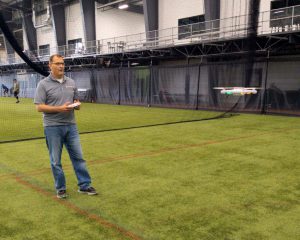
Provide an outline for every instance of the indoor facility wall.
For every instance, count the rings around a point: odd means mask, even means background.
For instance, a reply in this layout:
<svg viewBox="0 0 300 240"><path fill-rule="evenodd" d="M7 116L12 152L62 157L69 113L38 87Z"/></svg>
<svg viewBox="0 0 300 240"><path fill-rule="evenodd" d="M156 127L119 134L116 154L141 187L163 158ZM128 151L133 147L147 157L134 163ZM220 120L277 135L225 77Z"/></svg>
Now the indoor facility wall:
<svg viewBox="0 0 300 240"><path fill-rule="evenodd" d="M66 25L66 33L67 41L70 40L82 38L82 42L85 42L83 28L83 15L81 11L80 3L78 2L76 2L72 4L65 7Z"/></svg>
<svg viewBox="0 0 300 240"><path fill-rule="evenodd" d="M97 9L96 16L96 39L105 39L120 36L130 35L145 32L145 25L144 16L145 15L117 9L113 9L105 11L100 10L102 9Z"/></svg>
<svg viewBox="0 0 300 240"><path fill-rule="evenodd" d="M36 23L35 23L33 24L37 26L39 25L35 24L38 23L40 24L40 26L44 25L45 26L41 27L36 28L37 40L37 45L39 46L44 45L48 45L49 43L50 49L56 47L56 40L54 32L54 29L52 24L45 24L46 14L44 14L36 17Z"/></svg>
<svg viewBox="0 0 300 240"><path fill-rule="evenodd" d="M187 1L177 0L162 0L164 1L159 1L159 29L163 29L170 28L178 26L178 19L190 17L204 14L204 0L191 0Z"/></svg>

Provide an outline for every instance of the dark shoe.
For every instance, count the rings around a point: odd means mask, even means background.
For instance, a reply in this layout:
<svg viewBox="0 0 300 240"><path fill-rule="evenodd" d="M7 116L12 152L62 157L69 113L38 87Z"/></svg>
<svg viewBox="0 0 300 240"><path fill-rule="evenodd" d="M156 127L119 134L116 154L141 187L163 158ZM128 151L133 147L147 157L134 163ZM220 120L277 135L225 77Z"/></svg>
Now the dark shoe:
<svg viewBox="0 0 300 240"><path fill-rule="evenodd" d="M57 198L62 199L67 197L66 190L61 190L57 191Z"/></svg>
<svg viewBox="0 0 300 240"><path fill-rule="evenodd" d="M97 195L97 194L96 190L92 187L89 187L85 189L79 189L78 192L81 193L91 195Z"/></svg>
<svg viewBox="0 0 300 240"><path fill-rule="evenodd" d="M17 103L21 102L19 101L19 100L15 102Z"/></svg>

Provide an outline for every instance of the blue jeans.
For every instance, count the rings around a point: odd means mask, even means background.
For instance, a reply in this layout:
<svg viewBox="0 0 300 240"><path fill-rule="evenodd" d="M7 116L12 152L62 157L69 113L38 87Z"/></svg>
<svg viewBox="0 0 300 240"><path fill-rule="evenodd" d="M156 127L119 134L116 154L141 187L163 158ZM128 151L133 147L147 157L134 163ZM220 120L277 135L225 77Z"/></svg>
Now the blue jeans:
<svg viewBox="0 0 300 240"><path fill-rule="evenodd" d="M68 152L78 181L78 185L81 189L85 189L89 187L91 182L90 176L87 170L85 161L83 157L77 126L75 124L71 125L49 126L44 128L47 146L49 151L51 167L55 182L55 186L56 190L66 190L66 185L65 176L62 168L61 159L62 150L64 144Z"/></svg>

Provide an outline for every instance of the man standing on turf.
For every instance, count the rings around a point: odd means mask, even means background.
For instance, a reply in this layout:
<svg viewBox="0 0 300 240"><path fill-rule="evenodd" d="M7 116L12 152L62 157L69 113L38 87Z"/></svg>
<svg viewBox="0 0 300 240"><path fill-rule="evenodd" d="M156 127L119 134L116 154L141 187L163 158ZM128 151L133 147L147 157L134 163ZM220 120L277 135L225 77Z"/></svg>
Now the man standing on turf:
<svg viewBox="0 0 300 240"><path fill-rule="evenodd" d="M19 95L18 97L20 89L18 81L15 79L13 79L13 92L14 96L17 100L16 103L17 103L21 102L19 100Z"/></svg>
<svg viewBox="0 0 300 240"><path fill-rule="evenodd" d="M78 192L96 196L97 192L91 185L91 178L86 168L86 164L83 156L74 114L74 108L68 105L76 102L80 104L78 97L78 91L73 80L65 76L64 75L64 60L62 56L58 54L53 54L49 60L49 67L51 72L49 76L40 81L37 87L35 95L34 102L38 111L43 113L43 123L47 146L49 151L51 167L55 182L55 186L58 198L67 198L65 176L62 168L61 159L61 155L64 144L71 159L78 182L79 189ZM75 109L79 111L79 105Z"/></svg>

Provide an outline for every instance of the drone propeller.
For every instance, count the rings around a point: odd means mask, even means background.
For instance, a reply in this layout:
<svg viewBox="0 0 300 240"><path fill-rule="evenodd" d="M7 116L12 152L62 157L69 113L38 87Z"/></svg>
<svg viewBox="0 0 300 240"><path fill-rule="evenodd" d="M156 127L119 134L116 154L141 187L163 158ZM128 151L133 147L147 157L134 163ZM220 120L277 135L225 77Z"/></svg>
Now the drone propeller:
<svg viewBox="0 0 300 240"><path fill-rule="evenodd" d="M227 89L224 87L215 87L212 89Z"/></svg>
<svg viewBox="0 0 300 240"><path fill-rule="evenodd" d="M255 89L253 90L262 89L264 88L256 87L248 87L243 89L250 90L252 90Z"/></svg>
<svg viewBox="0 0 300 240"><path fill-rule="evenodd" d="M263 89L259 87L215 87L212 89L221 89L228 90L239 89L252 90L255 89L253 90L259 89Z"/></svg>
<svg viewBox="0 0 300 240"><path fill-rule="evenodd" d="M257 89L261 89L260 88L250 87L247 88L243 87L215 87L214 89L222 90L220 92L221 94L230 95L240 95L238 96L247 95L255 94L257 93Z"/></svg>

